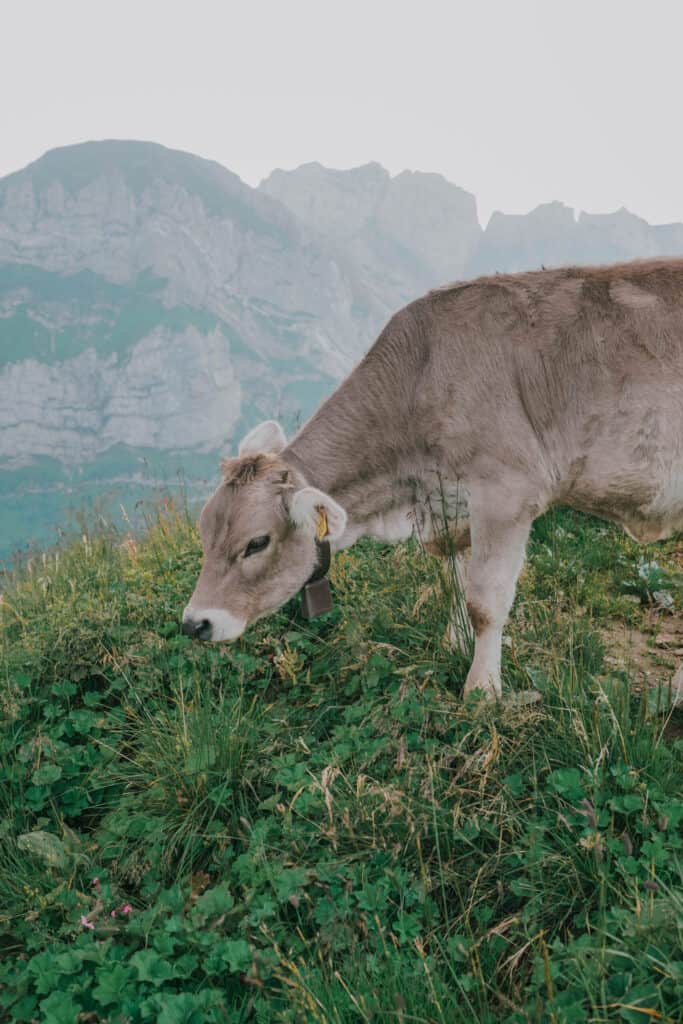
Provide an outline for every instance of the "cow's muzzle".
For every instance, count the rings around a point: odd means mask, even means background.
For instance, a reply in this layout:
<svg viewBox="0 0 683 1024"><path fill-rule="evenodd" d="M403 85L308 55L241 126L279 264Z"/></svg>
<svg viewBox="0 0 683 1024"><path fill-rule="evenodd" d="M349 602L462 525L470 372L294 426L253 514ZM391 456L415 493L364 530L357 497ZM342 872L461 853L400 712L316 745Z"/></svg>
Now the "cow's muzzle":
<svg viewBox="0 0 683 1024"><path fill-rule="evenodd" d="M207 641L211 639L213 627L211 622L205 618L199 619L185 618L182 624L182 632L186 635L198 640Z"/></svg>
<svg viewBox="0 0 683 1024"><path fill-rule="evenodd" d="M246 619L235 615L224 609L208 607L195 607L188 604L183 614L182 632L194 639L216 642L236 640L243 633L247 623Z"/></svg>

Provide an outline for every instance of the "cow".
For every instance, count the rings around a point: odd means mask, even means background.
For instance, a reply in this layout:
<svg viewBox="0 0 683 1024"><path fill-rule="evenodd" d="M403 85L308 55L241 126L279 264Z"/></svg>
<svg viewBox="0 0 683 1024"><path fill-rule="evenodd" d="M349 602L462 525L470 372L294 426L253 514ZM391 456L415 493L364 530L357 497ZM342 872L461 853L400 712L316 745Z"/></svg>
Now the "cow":
<svg viewBox="0 0 683 1024"><path fill-rule="evenodd" d="M205 560L183 619L183 631L202 640L233 641L254 621L280 607L316 573L322 531L335 551L364 536L396 543L420 530L428 545L438 543L427 509L443 506L455 551L470 550L465 596L474 634L474 655L466 678L465 695L477 689L491 699L501 695L501 643L533 521L552 506L564 505L616 522L639 542L655 541L683 528L683 258L590 267L580 266L482 277L431 291L394 315L363 359L288 443L278 423L267 421L246 435L236 456L222 461L223 480L203 509L199 524Z"/></svg>

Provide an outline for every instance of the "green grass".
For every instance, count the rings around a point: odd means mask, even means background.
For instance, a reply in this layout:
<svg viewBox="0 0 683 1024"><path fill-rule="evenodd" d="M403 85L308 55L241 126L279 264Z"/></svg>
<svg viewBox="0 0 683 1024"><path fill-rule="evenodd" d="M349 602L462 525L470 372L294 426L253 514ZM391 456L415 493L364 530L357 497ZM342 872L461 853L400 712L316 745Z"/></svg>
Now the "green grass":
<svg viewBox="0 0 683 1024"><path fill-rule="evenodd" d="M442 566L411 544L394 548L363 543L334 559L335 610L305 625L294 602L230 647L196 645L178 633L178 618L196 579L200 555L196 531L184 515L162 511L139 543L101 534L37 558L3 586L0 662L0 1017L12 1021L196 1024L203 1022L523 1022L680 1021L683 1001L682 791L680 713L667 710L667 693L640 690L634 673L612 656L609 637L620 630L640 637L656 673L671 675L651 641L668 613L656 611L655 593L667 592L681 611L680 542L641 550L609 526L571 513L553 513L537 524L504 649L506 691L541 689L540 704L462 705L466 661L442 646L451 594Z"/></svg>

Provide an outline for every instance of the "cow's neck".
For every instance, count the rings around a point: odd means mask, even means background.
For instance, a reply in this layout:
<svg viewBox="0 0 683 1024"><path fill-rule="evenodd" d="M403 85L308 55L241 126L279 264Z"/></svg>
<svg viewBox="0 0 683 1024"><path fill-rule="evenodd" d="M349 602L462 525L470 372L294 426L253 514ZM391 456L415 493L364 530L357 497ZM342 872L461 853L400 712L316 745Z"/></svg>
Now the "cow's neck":
<svg viewBox="0 0 683 1024"><path fill-rule="evenodd" d="M412 397L407 391L411 377L388 366L367 365L365 360L306 424L282 453L305 477L308 483L327 493L342 505L347 512L349 528L345 544L365 533L378 536L383 532L370 527L373 522L415 504L415 483L420 475L419 440L404 411L410 407ZM387 526L399 532L402 528Z"/></svg>

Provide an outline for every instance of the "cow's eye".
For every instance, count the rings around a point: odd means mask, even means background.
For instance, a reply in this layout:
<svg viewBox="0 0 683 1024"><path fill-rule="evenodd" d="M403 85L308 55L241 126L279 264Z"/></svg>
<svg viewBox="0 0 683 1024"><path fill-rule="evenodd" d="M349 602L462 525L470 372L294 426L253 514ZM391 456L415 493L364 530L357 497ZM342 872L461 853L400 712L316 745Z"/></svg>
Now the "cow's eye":
<svg viewBox="0 0 683 1024"><path fill-rule="evenodd" d="M256 537L249 541L244 552L244 558L248 557L265 549L269 545L270 541L269 535L262 535L264 536Z"/></svg>

